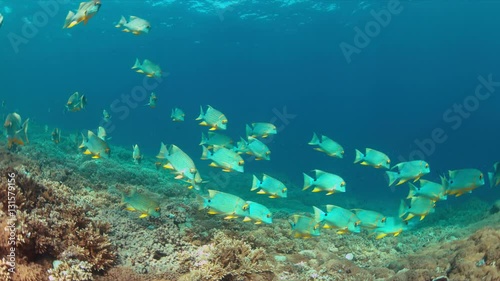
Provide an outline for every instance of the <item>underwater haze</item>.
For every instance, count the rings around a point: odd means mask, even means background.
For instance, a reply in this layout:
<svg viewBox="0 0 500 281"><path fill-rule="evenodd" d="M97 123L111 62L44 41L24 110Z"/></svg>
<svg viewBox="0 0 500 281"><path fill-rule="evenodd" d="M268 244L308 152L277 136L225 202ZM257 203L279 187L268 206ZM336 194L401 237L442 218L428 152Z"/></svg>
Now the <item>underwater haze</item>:
<svg viewBox="0 0 500 281"><path fill-rule="evenodd" d="M228 120L226 134L236 141L245 136L245 125L257 122L273 122L279 133L263 140L272 152L270 161L256 161L245 155L245 173L223 191L262 202L274 212L292 213L295 203L282 203L289 199L299 203L298 211L312 212L312 206L336 205L363 208L371 208L397 217L399 202L409 194L407 184L389 187L386 170L354 164L355 149L373 148L388 155L392 165L412 160L423 160L430 164L430 173L423 178L439 183L449 170L476 168L486 176L500 158L500 16L500 1L445 1L225 0L155 0L139 1L103 0L100 10L90 19L71 28L62 28L67 12L78 8L79 2L66 0L20 1L0 0L0 13L4 18L0 31L1 84L0 99L6 103L0 114L18 112L25 119L30 117L36 141L28 146L51 146L50 133L54 127L60 128L64 137L96 130L100 125L107 129L113 159L115 150L127 150L132 164L132 146L138 143L145 160L137 169L152 168L161 142L177 145L192 158L209 187L202 187L200 192L218 188L208 161L201 160L200 135L208 131L195 120L208 104L224 113ZM303 190L303 173L310 174L315 168L342 176L346 183L346 193L331 195ZM252 173L260 177L263 173L281 178L288 188L288 199L270 199L250 191ZM457 198L449 195L447 201L438 202L436 209L454 206L458 208L473 198L491 204L500 198L500 189L487 184ZM343 159L327 156L308 145L314 133L330 137L345 148ZM128 20L130 15L146 19L152 24L148 34L134 35L115 27L122 15ZM156 62L164 72L161 78L149 78L131 69L136 59ZM66 108L69 96L75 92L83 93L89 102L80 112L70 112ZM184 109L186 116L185 122L171 122L170 114L173 107ZM157 105L153 109L148 104L151 91L157 95ZM109 123L102 120L103 109L112 116ZM81 156L82 152L75 149L67 154ZM43 133L44 125L51 129Z"/></svg>

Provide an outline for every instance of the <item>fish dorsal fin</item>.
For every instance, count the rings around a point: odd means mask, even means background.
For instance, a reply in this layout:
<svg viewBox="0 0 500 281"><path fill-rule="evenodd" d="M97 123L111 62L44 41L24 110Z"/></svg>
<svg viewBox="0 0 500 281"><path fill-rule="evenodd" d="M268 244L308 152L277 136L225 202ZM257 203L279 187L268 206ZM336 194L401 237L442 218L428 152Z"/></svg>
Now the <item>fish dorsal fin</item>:
<svg viewBox="0 0 500 281"><path fill-rule="evenodd" d="M316 173L316 178L318 178L323 175L327 174L327 173L321 170L317 169L313 171Z"/></svg>
<svg viewBox="0 0 500 281"><path fill-rule="evenodd" d="M129 21L131 21L139 18L136 16L129 16Z"/></svg>
<svg viewBox="0 0 500 281"><path fill-rule="evenodd" d="M78 10L82 9L83 7L86 3L87 2L81 2L79 6Z"/></svg>
<svg viewBox="0 0 500 281"><path fill-rule="evenodd" d="M337 208L341 208L335 205L326 205L326 208L327 212L331 212L333 210Z"/></svg>
<svg viewBox="0 0 500 281"><path fill-rule="evenodd" d="M213 190L208 190L209 194L209 197L212 198L218 193L219 193L219 191Z"/></svg>

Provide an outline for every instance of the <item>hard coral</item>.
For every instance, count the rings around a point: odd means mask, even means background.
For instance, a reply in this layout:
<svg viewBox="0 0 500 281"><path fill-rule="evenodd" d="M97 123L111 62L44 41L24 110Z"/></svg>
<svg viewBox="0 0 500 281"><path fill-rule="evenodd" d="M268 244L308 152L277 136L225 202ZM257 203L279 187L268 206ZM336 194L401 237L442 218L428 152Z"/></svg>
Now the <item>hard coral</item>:
<svg viewBox="0 0 500 281"><path fill-rule="evenodd" d="M179 280L202 280L209 281L222 280L226 281L247 280L271 280L275 277L267 260L264 249L260 248L256 249L252 249L248 244L240 240L231 238L222 232L217 232L214 237L211 244L202 246L195 251L184 257L181 268L190 273L183 275Z"/></svg>

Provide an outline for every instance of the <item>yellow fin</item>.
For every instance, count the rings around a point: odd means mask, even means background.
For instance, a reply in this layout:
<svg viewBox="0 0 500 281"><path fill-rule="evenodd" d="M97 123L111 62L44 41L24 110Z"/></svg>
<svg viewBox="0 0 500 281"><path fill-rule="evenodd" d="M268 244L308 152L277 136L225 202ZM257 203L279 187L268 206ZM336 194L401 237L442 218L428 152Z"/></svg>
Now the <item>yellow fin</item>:
<svg viewBox="0 0 500 281"><path fill-rule="evenodd" d="M220 167L214 162L213 162L209 164L209 166L214 167Z"/></svg>
<svg viewBox="0 0 500 281"><path fill-rule="evenodd" d="M324 150L318 147L316 147L313 149L321 152L326 152Z"/></svg>
<svg viewBox="0 0 500 281"><path fill-rule="evenodd" d="M262 188L261 190L256 193L258 194L266 194L266 193Z"/></svg>
<svg viewBox="0 0 500 281"><path fill-rule="evenodd" d="M383 238L388 235L385 233L381 233L377 235L376 238L378 240Z"/></svg>
<svg viewBox="0 0 500 281"><path fill-rule="evenodd" d="M331 191L326 194L327 195L331 195L335 193L335 191Z"/></svg>
<svg viewBox="0 0 500 281"><path fill-rule="evenodd" d="M139 70L137 70L135 71L139 73L143 73L145 72L141 69L137 69Z"/></svg>
<svg viewBox="0 0 500 281"><path fill-rule="evenodd" d="M313 189L312 192L321 192L322 190L323 189L317 187Z"/></svg>
<svg viewBox="0 0 500 281"><path fill-rule="evenodd" d="M91 157L94 159L98 159L101 157L99 156L101 155L97 154Z"/></svg>
<svg viewBox="0 0 500 281"><path fill-rule="evenodd" d="M167 169L174 170L174 167L170 164L172 163L168 163L164 165L163 168Z"/></svg>
<svg viewBox="0 0 500 281"><path fill-rule="evenodd" d="M237 216L233 215L229 215L223 218L226 220L237 218Z"/></svg>
<svg viewBox="0 0 500 281"><path fill-rule="evenodd" d="M93 153L91 151L87 149L88 150L86 150L82 153L86 155L90 155Z"/></svg>
<svg viewBox="0 0 500 281"><path fill-rule="evenodd" d="M243 222L247 222L251 221L251 218L247 217L246 216L243 220Z"/></svg>
<svg viewBox="0 0 500 281"><path fill-rule="evenodd" d="M132 207L127 207L126 210L131 211L136 211L136 209Z"/></svg>
<svg viewBox="0 0 500 281"><path fill-rule="evenodd" d="M398 183L395 185L399 185L403 184L409 180L407 179L400 179Z"/></svg>
<svg viewBox="0 0 500 281"><path fill-rule="evenodd" d="M227 168L223 168L225 169L222 169L222 171L227 172L231 172L232 170Z"/></svg>
<svg viewBox="0 0 500 281"><path fill-rule="evenodd" d="M208 126L207 122L205 121L203 121L199 123L199 125L206 126Z"/></svg>
<svg viewBox="0 0 500 281"><path fill-rule="evenodd" d="M427 215L422 215L420 218L420 220L423 220L426 216Z"/></svg>
<svg viewBox="0 0 500 281"><path fill-rule="evenodd" d="M408 216L403 220L407 221L413 218L414 216L414 214L410 214L412 213L408 214Z"/></svg>
<svg viewBox="0 0 500 281"><path fill-rule="evenodd" d="M140 215L139 218L144 218L148 216L148 214L146 213L144 213Z"/></svg>
<svg viewBox="0 0 500 281"><path fill-rule="evenodd" d="M218 127L214 126L210 128L209 131L214 131L218 129L216 128Z"/></svg>
<svg viewBox="0 0 500 281"><path fill-rule="evenodd" d="M177 179L181 179L184 178L184 175L181 173L179 174L173 178Z"/></svg>
<svg viewBox="0 0 500 281"><path fill-rule="evenodd" d="M348 231L344 229L342 230L337 231L337 234L344 234L348 233Z"/></svg>
<svg viewBox="0 0 500 281"><path fill-rule="evenodd" d="M208 214L214 215L219 213L218 212L213 210L209 210L211 211L208 211Z"/></svg>
<svg viewBox="0 0 500 281"><path fill-rule="evenodd" d="M274 199L279 197L276 195L270 195L269 198Z"/></svg>
<svg viewBox="0 0 500 281"><path fill-rule="evenodd" d="M394 233L394 237L398 236L402 231L397 231L399 232Z"/></svg>
<svg viewBox="0 0 500 281"><path fill-rule="evenodd" d="M258 221L254 223L257 224L257 225L262 223L262 221Z"/></svg>

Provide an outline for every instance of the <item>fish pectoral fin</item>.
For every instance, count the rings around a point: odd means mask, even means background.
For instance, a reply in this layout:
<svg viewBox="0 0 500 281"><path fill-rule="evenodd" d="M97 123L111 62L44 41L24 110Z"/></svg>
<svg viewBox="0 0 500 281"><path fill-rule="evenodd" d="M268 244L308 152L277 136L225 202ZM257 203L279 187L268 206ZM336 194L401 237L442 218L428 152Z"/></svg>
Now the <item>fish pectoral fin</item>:
<svg viewBox="0 0 500 281"><path fill-rule="evenodd" d="M223 168L222 171L227 172L232 172L232 169L227 168Z"/></svg>
<svg viewBox="0 0 500 281"><path fill-rule="evenodd" d="M130 32L130 30L126 28L125 28L121 31L126 32L128 32L126 33Z"/></svg>
<svg viewBox="0 0 500 281"><path fill-rule="evenodd" d="M226 220L237 218L237 216L235 215L229 215L223 218Z"/></svg>
<svg viewBox="0 0 500 281"><path fill-rule="evenodd" d="M256 193L258 194L266 194L266 193L262 188L261 190Z"/></svg>
<svg viewBox="0 0 500 281"><path fill-rule="evenodd" d="M270 195L269 198L274 199L279 197L275 195Z"/></svg>
<svg viewBox="0 0 500 281"><path fill-rule="evenodd" d="M163 168L167 169L174 170L174 167L170 164L172 163L168 163L164 165L163 164Z"/></svg>
<svg viewBox="0 0 500 281"><path fill-rule="evenodd" d="M218 165L214 162L213 162L209 164L209 166L214 167L219 167L219 165Z"/></svg>
<svg viewBox="0 0 500 281"><path fill-rule="evenodd" d="M427 215L421 215L420 220L420 221L424 219L426 216Z"/></svg>
<svg viewBox="0 0 500 281"><path fill-rule="evenodd" d="M370 164L369 163L365 161L364 161L359 164L364 165L366 166Z"/></svg>
<svg viewBox="0 0 500 281"><path fill-rule="evenodd" d="M208 123L205 121L203 121L199 123L199 125L204 126L208 126Z"/></svg>
<svg viewBox="0 0 500 281"><path fill-rule="evenodd" d="M134 212L135 210L136 212L136 209L132 207L127 207L126 210Z"/></svg>
<svg viewBox="0 0 500 281"><path fill-rule="evenodd" d="M135 71L139 73L143 73L145 72L141 69L137 69L139 70L137 70Z"/></svg>
<svg viewBox="0 0 500 281"><path fill-rule="evenodd" d="M100 158L100 154L95 154L97 155L93 155L92 158L93 159L99 159Z"/></svg>
<svg viewBox="0 0 500 281"><path fill-rule="evenodd" d="M312 192L321 192L322 190L323 189L317 187L313 189Z"/></svg>
<svg viewBox="0 0 500 281"><path fill-rule="evenodd" d="M400 235L398 234L401 234L402 231L399 231L393 234L395 235L392 236L396 237Z"/></svg>
<svg viewBox="0 0 500 281"><path fill-rule="evenodd" d="M208 211L208 214L215 215L220 213L218 212L213 210L209 210L211 211Z"/></svg>
<svg viewBox="0 0 500 281"><path fill-rule="evenodd" d="M148 214L147 213L143 213L138 217L140 218L144 218L148 216Z"/></svg>
<svg viewBox="0 0 500 281"><path fill-rule="evenodd" d="M217 130L217 126L212 126L209 130L209 131L213 131Z"/></svg>
<svg viewBox="0 0 500 281"><path fill-rule="evenodd" d="M90 155L93 153L91 151L87 149L88 150L86 150L82 153L86 155Z"/></svg>
<svg viewBox="0 0 500 281"><path fill-rule="evenodd" d="M334 191L331 191L326 194L327 195L331 195L335 193Z"/></svg>
<svg viewBox="0 0 500 281"><path fill-rule="evenodd" d="M254 224L258 225L262 223L262 221L256 221Z"/></svg>
<svg viewBox="0 0 500 281"><path fill-rule="evenodd" d="M322 148L316 147L315 146L314 150L322 152L325 152Z"/></svg>

